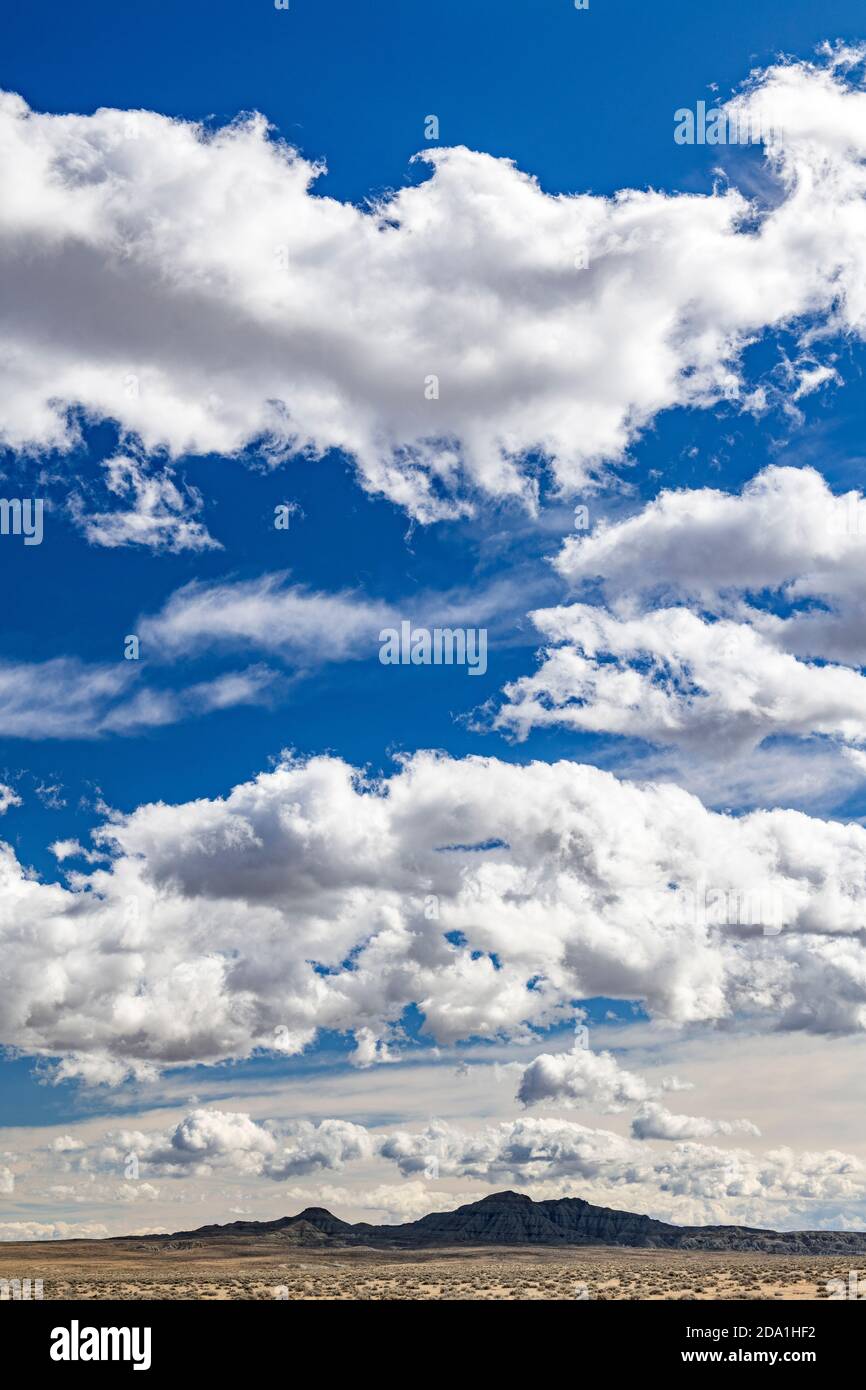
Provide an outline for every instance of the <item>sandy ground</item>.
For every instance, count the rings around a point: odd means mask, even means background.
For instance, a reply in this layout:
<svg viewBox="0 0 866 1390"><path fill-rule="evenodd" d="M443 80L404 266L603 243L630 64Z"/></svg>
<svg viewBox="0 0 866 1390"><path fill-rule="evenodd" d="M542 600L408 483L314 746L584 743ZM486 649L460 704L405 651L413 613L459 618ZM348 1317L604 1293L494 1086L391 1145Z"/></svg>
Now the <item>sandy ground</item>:
<svg viewBox="0 0 866 1390"><path fill-rule="evenodd" d="M513 1300L634 1299L787 1300L826 1298L829 1279L849 1280L850 1263L845 1258L587 1248L571 1251L530 1248L466 1249L423 1252L262 1250L253 1243L168 1250L93 1242L71 1242L3 1244L0 1248L0 1279L42 1279L44 1299L307 1300Z"/></svg>

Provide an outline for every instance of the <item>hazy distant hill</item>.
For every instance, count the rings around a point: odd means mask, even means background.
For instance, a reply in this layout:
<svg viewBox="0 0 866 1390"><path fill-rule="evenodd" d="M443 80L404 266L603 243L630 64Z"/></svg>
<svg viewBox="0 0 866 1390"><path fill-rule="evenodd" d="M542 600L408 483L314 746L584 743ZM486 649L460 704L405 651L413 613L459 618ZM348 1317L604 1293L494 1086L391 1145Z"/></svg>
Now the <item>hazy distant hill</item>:
<svg viewBox="0 0 866 1390"><path fill-rule="evenodd" d="M268 1243L335 1248L351 1246L398 1249L467 1245L612 1246L729 1251L758 1251L788 1254L866 1255L866 1232L811 1231L783 1233L739 1226L677 1226L641 1215L595 1206L577 1197L536 1202L522 1194L506 1190L448 1212L435 1212L409 1224L376 1226L365 1223L346 1223L322 1208L310 1207L295 1216L268 1222L238 1222L208 1226L167 1236L138 1237L138 1241L203 1243L211 1240L230 1241L260 1237Z"/></svg>

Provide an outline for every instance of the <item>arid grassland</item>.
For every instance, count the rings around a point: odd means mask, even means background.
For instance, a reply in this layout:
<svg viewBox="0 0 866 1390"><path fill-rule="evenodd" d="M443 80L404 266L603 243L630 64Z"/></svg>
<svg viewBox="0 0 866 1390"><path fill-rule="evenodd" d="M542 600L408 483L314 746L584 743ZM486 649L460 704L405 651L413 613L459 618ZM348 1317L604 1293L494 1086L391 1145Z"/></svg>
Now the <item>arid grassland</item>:
<svg viewBox="0 0 866 1390"><path fill-rule="evenodd" d="M253 1243L180 1247L137 1247L134 1240L119 1243L81 1241L0 1245L0 1279L42 1279L44 1299L307 1300L515 1300L634 1299L787 1300L827 1298L827 1280L848 1280L850 1260L828 1257L584 1248L571 1251L524 1248L472 1249L396 1252L355 1249L338 1252L262 1250Z"/></svg>

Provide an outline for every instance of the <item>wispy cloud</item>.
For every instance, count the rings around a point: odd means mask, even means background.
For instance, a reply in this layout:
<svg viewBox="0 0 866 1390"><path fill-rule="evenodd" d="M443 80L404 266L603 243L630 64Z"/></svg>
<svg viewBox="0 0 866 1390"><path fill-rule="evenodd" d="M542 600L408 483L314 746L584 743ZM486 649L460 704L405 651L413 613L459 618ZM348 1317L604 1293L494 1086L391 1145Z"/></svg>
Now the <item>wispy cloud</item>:
<svg viewBox="0 0 866 1390"><path fill-rule="evenodd" d="M111 734L132 734L233 705L261 703L269 698L278 678L264 666L255 666L178 689L144 687L142 673L134 663L121 660L112 664L89 664L69 656L38 663L0 662L0 736L35 740L54 739L92 739Z"/></svg>
<svg viewBox="0 0 866 1390"><path fill-rule="evenodd" d="M169 468L151 467L145 462L129 456L119 455L104 461L108 494L123 504L107 510L89 505L80 491L73 493L69 502L71 514L91 544L112 549L124 546L140 546L153 551L201 551L220 547L196 515L202 508L202 497L196 489L178 484Z"/></svg>

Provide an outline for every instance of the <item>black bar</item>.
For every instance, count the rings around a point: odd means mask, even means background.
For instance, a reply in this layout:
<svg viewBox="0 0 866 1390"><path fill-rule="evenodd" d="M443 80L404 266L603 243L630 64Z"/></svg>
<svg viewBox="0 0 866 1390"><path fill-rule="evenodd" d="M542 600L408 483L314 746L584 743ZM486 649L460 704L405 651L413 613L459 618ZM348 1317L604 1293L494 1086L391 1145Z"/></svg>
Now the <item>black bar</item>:
<svg viewBox="0 0 866 1390"><path fill-rule="evenodd" d="M415 1352L423 1350L426 1365L434 1366L437 1355L447 1359L451 1373L523 1344L527 1354L540 1336L558 1338L549 1344L578 1371L588 1355L620 1374L624 1369L663 1376L673 1372L701 1376L708 1367L773 1375L795 1366L823 1376L857 1364L865 1323L851 1301L589 1301L505 1302L499 1312L487 1301L483 1313L473 1300L470 1318L431 1299L429 1308L413 1302L411 1312L398 1300L369 1303L266 1300L271 1306L259 1307L258 1302L102 1301L8 1303L0 1309L0 1332L5 1332L4 1346L21 1358L21 1367L55 1377L134 1374L131 1356L145 1360L144 1329L150 1329L149 1364L137 1374L159 1377L184 1371L249 1377L290 1361L299 1370L298 1354L319 1359L323 1371L345 1362L348 1370L371 1357L377 1344L365 1339L398 1336L402 1327L412 1333ZM130 1360L54 1360L51 1346L72 1353L76 1323L79 1351L95 1343L87 1329L129 1329L129 1343L118 1338L118 1351L130 1351ZM498 1335L493 1343L484 1334L489 1316ZM462 1334L459 1343L441 1335L453 1327ZM109 1356L115 1344L108 1338L104 1349ZM482 1334L478 1341L465 1339L470 1332Z"/></svg>

